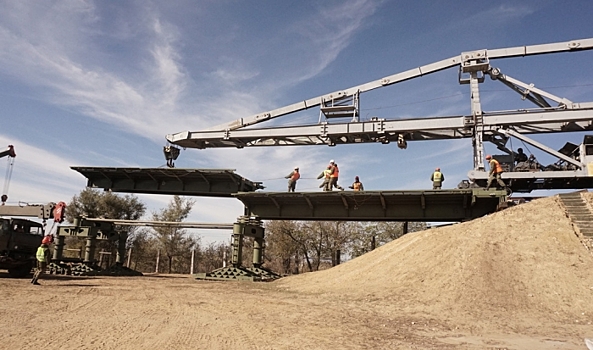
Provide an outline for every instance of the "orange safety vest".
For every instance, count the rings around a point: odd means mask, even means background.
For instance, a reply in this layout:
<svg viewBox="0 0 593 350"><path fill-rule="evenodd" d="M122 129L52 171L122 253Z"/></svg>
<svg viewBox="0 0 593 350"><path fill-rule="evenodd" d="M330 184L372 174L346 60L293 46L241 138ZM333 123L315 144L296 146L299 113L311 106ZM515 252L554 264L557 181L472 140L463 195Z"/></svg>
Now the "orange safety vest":
<svg viewBox="0 0 593 350"><path fill-rule="evenodd" d="M293 172L293 174L291 178L292 181L297 181L300 177L300 173L298 172Z"/></svg>
<svg viewBox="0 0 593 350"><path fill-rule="evenodd" d="M500 164L496 159L492 158L490 161L490 167L491 169L495 169L494 173L502 173L503 171L503 170Z"/></svg>
<svg viewBox="0 0 593 350"><path fill-rule="evenodd" d="M339 176L339 169L337 165L334 165L333 167L333 171L330 175L331 178L338 178Z"/></svg>
<svg viewBox="0 0 593 350"><path fill-rule="evenodd" d="M360 190L362 183L360 182L357 182L353 183L353 190L356 191L360 191Z"/></svg>

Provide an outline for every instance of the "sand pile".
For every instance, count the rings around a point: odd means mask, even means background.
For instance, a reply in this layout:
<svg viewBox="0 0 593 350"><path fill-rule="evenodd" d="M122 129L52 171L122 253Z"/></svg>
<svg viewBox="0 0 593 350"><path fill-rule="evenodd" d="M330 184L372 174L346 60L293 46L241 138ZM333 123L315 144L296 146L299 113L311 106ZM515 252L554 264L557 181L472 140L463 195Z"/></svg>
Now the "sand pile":
<svg viewBox="0 0 593 350"><path fill-rule="evenodd" d="M362 300L384 300L391 305L395 304L412 311L433 314L460 314L477 319L487 317L508 317L564 319L589 318L593 315L593 255L586 249L577 236L557 197L548 197L507 209L473 221L409 234L360 257L331 269L282 279L273 283L281 288L300 292L325 294Z"/></svg>

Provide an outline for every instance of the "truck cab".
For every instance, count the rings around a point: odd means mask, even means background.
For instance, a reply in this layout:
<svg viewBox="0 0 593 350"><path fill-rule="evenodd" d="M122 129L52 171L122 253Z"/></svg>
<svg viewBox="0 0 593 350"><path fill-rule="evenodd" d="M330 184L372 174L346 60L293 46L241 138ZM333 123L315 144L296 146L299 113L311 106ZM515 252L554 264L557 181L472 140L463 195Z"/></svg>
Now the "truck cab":
<svg viewBox="0 0 593 350"><path fill-rule="evenodd" d="M37 248L40 246L44 233L43 225L37 222L25 219L11 218L0 218L0 269L7 269L9 273L12 277L24 277L28 275L35 264L35 256Z"/></svg>

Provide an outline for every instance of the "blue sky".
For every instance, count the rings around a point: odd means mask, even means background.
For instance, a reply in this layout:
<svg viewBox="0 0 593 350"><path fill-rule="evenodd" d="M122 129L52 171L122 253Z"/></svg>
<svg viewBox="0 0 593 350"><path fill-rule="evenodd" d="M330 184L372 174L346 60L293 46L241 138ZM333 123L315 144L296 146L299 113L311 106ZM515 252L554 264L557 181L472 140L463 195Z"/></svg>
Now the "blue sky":
<svg viewBox="0 0 593 350"><path fill-rule="evenodd" d="M9 189L9 204L68 201L85 187L86 179L69 166L132 167L162 167L165 163L162 153L166 135L188 130L196 131L367 82L473 50L551 43L593 37L593 2L588 0L462 1L247 1L5 1L1 1L0 24L0 145L14 144L17 156ZM180 168L229 168L251 180L262 181L269 191L285 191L285 176L297 165L303 173L296 190L318 191L315 178L331 158L340 164L342 185L349 185L357 174L368 190L420 189L432 187L429 178L434 167L440 166L446 177L444 188L454 188L473 167L470 140L412 142L405 151L393 144L198 150L183 150L176 164ZM361 119L376 117L389 119L445 116L470 114L469 86L457 84L457 69L450 69L361 95ZM491 63L506 74L574 102L593 102L593 51L496 60ZM189 221L231 223L242 213L242 203L233 199L198 198ZM488 79L480 86L483 110L501 110L534 107L502 84ZM311 110L280 118L283 125L303 125L317 122L319 110ZM557 149L567 141L580 143L582 134L555 134L533 138ZM140 195L152 211L166 206L170 197ZM227 241L230 235L223 232L198 231L205 241ZM492 144L485 149L494 152Z"/></svg>

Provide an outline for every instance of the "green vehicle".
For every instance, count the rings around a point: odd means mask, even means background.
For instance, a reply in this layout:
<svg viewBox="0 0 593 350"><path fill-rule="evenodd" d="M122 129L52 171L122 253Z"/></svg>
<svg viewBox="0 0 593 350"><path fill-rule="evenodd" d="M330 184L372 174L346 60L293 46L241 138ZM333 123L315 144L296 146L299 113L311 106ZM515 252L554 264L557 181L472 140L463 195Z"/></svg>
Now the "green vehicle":
<svg viewBox="0 0 593 350"><path fill-rule="evenodd" d="M0 269L8 270L10 277L20 278L28 276L35 265L35 259L36 250L40 245L44 235L43 224L31 220L12 218L0 218Z"/></svg>

